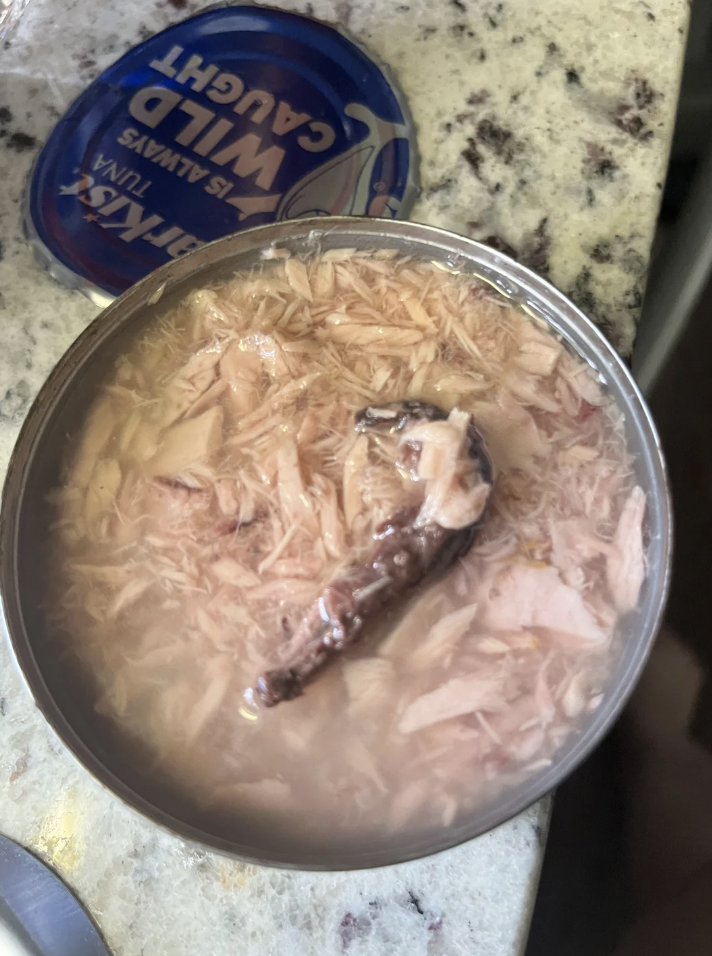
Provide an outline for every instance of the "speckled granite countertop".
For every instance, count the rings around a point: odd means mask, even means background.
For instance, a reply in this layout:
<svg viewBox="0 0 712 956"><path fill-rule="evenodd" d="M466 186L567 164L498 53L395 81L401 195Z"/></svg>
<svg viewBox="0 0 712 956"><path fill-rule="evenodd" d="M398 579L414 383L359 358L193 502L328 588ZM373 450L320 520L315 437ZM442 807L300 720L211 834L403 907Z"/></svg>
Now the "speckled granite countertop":
<svg viewBox="0 0 712 956"><path fill-rule="evenodd" d="M316 0L312 3L286 1L284 6L342 22L396 71L417 122L424 190L412 217L463 232L514 254L562 288L601 326L624 354L631 348L670 142L688 13L687 0L604 0L586 7L578 0ZM514 956L525 939L540 863L548 806L543 803L475 842L426 861L350 875L316 875L264 870L221 859L164 834L113 799L68 757L32 706L2 647L0 651L0 830L33 849L54 866L88 905L115 953L125 956L217 956L238 951L248 956L277 953L324 956L328 954ZM115 58L139 40L209 4L192 0L129 0L115 5L106 0L32 0L17 29L0 50L0 251L0 322L0 472L4 467L24 413L52 365L98 310L86 300L61 288L35 264L22 239L19 210L23 182L36 151L72 98Z"/></svg>

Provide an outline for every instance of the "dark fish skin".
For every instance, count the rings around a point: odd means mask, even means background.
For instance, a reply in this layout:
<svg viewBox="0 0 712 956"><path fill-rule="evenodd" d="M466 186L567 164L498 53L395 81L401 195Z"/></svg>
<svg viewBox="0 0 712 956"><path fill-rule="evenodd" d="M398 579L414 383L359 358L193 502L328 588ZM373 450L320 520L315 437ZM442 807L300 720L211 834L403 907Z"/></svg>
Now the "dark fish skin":
<svg viewBox="0 0 712 956"><path fill-rule="evenodd" d="M414 526L419 510L418 506L400 510L379 526L373 534L373 546L366 563L351 568L325 586L318 598L308 610L285 650L279 667L266 671L255 683L255 697L267 708L302 695L305 686L314 680L327 665L362 637L366 626L379 612L391 608L427 578L442 574L470 548L486 516L486 509L474 524L458 529L444 529L434 521L422 527ZM355 431L363 433L373 430L395 434L414 422L444 420L449 414L436 406L416 400L366 407L355 415ZM493 485L492 463L479 433L472 422L468 428L469 452L484 482Z"/></svg>

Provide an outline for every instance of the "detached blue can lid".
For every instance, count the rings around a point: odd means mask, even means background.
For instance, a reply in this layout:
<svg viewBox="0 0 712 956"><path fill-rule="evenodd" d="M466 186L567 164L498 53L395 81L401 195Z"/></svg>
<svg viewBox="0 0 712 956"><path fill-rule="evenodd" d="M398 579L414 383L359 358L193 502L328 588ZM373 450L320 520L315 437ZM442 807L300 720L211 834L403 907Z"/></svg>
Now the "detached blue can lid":
<svg viewBox="0 0 712 956"><path fill-rule="evenodd" d="M70 107L38 157L25 198L25 230L38 258L61 281L103 303L158 267L205 243L241 229L288 218L332 214L407 217L417 193L417 161L413 126L404 98L382 67L341 31L314 20L278 10L251 5L212 9L170 28L132 49L99 77Z"/></svg>

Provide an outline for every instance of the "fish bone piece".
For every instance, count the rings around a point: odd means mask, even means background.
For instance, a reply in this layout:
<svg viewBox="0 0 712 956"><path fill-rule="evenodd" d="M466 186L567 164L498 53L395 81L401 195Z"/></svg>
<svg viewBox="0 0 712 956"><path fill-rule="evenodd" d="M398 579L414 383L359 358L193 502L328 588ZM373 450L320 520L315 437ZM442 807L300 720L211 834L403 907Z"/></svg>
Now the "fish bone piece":
<svg viewBox="0 0 712 956"><path fill-rule="evenodd" d="M173 477L198 462L205 461L217 450L222 439L223 412L221 406L215 406L199 416L182 422L167 430L157 452L147 463L148 474Z"/></svg>
<svg viewBox="0 0 712 956"><path fill-rule="evenodd" d="M484 586L480 597L481 619L484 626L496 630L516 630L524 628L539 627L573 635L585 642L599 643L605 640L606 635L584 603L580 594L562 581L556 569L551 567L531 567L520 565L511 565L502 567Z"/></svg>
<svg viewBox="0 0 712 956"><path fill-rule="evenodd" d="M631 610L636 606L645 574L645 568L642 527L646 504L646 497L641 487L635 486L623 506L614 537L612 548L607 558L606 571L608 586L616 608L621 614Z"/></svg>
<svg viewBox="0 0 712 956"><path fill-rule="evenodd" d="M495 712L504 710L507 705L504 677L500 674L492 675L477 674L465 677L452 679L432 691L417 698L406 708L399 721L398 730L404 734L410 734L433 724L478 711Z"/></svg>

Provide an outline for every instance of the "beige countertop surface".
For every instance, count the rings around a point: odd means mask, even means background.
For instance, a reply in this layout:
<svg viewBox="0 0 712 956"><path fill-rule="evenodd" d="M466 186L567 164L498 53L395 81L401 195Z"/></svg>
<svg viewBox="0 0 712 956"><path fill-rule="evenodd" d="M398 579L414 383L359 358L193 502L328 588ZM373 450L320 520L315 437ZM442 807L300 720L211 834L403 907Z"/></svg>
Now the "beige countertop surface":
<svg viewBox="0 0 712 956"><path fill-rule="evenodd" d="M408 98L418 131L423 189L411 218L456 230L515 255L565 291L602 328L622 353L629 354L640 307L671 137L689 10L686 0L604 0L587 6L578 0L319 0L276 4L342 23L393 69ZM385 869L346 874L310 874L265 869L224 859L161 831L116 800L75 763L44 723L0 644L0 830L49 862L88 906L113 952L122 956L220 956L227 953L373 956L514 956L521 951L527 932L543 850L549 803L545 801L476 841L428 859ZM51 366L98 311L87 299L60 286L36 264L22 237L20 214L23 184L36 152L70 102L102 70L138 41L208 5L196 0L128 0L117 6L105 0L33 0L0 52L0 322L0 473L4 469L22 419Z"/></svg>

